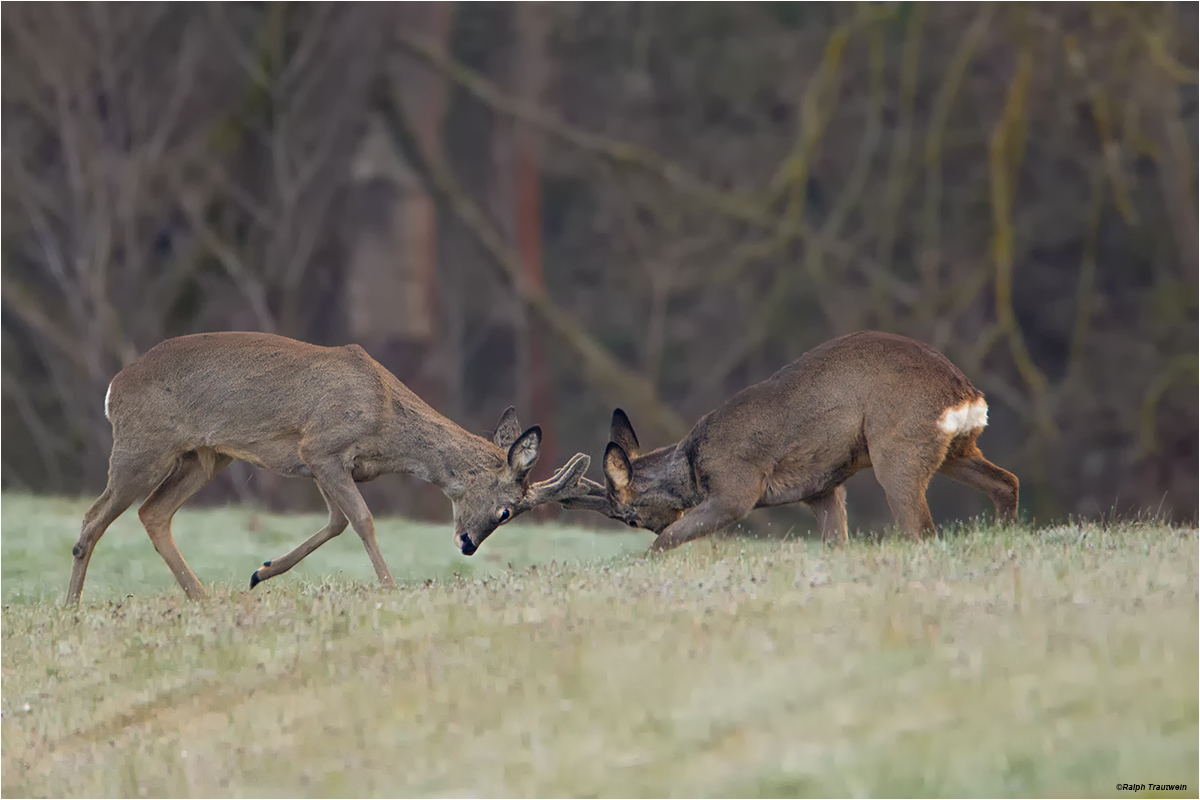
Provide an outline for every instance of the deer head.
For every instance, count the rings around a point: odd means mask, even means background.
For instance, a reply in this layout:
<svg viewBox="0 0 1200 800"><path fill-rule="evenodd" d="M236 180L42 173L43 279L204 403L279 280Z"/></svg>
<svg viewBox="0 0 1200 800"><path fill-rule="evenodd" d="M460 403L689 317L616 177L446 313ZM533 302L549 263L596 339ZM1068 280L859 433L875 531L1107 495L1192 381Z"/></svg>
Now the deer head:
<svg viewBox="0 0 1200 800"><path fill-rule="evenodd" d="M607 503L602 513L636 528L642 528L659 533L680 517L685 509L686 471L677 459L675 446L662 448L641 456L638 439L625 412L618 407L613 414L610 433L611 440L605 450L603 466L606 480L605 495Z"/></svg>
<svg viewBox="0 0 1200 800"><path fill-rule="evenodd" d="M485 468L465 477L452 496L455 525L455 543L464 555L472 555L486 538L497 528L536 506L550 502L561 502L588 492L578 486L590 463L590 457L581 453L577 454L545 481L530 482L527 477L538 460L542 433L539 426L534 426L522 432L514 409L510 406L502 416L492 436L492 441L504 455L502 463Z"/></svg>

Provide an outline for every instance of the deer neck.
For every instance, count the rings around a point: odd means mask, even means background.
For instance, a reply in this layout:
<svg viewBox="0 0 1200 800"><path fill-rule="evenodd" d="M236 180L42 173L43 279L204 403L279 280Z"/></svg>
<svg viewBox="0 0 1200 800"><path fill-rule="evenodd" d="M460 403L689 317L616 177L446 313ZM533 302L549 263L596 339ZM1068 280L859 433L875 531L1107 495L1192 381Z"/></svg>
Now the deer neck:
<svg viewBox="0 0 1200 800"><path fill-rule="evenodd" d="M633 465L634 469L635 492L641 494L647 491L670 498L674 507L682 510L691 508L699 504L703 499L696 484L690 461L678 445L671 445L645 454L636 459Z"/></svg>
<svg viewBox="0 0 1200 800"><path fill-rule="evenodd" d="M493 443L464 429L427 406L415 409L397 404L392 424L386 428L383 464L378 473L405 473L439 486L449 498L459 497L473 477L486 470L503 469L505 456Z"/></svg>

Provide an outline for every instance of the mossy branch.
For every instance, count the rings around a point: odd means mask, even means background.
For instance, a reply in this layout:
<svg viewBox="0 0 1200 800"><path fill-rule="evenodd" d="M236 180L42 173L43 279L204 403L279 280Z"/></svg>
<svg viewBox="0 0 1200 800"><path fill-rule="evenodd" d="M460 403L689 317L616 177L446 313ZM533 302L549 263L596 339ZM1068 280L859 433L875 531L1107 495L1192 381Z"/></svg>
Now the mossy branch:
<svg viewBox="0 0 1200 800"><path fill-rule="evenodd" d="M759 226L770 226L776 223L764 207L750 198L717 188L694 175L682 166L644 147L585 131L568 124L551 114L511 98L495 84L477 72L422 42L400 35L395 40L400 47L450 79L494 110L528 124L554 137L585 150L597 153L615 162L653 174L680 191L736 219Z"/></svg>
<svg viewBox="0 0 1200 800"><path fill-rule="evenodd" d="M879 233L877 241L877 259L889 273L897 235L898 221L909 180L908 164L912 147L915 109L924 25L928 11L928 3L921 2L911 6L901 60L899 111L885 185L886 195L882 213L879 218ZM871 293L880 326L888 330L892 325L892 316L885 286L877 280L872 283Z"/></svg>
<svg viewBox="0 0 1200 800"><path fill-rule="evenodd" d="M1006 334L1013 360L1023 380L1034 395L1044 395L1047 385L1046 378L1034 363L1026 345L1015 314L1012 296L1014 260L1014 232L1012 220L1012 205L1015 195L1015 184L1023 153L1025 126L1024 110L1034 67L1032 48L1026 46L1018 57L1017 70L1011 83L1002 116L991 138L989 146L989 165L992 188L993 230L992 250L995 267L995 301L997 320Z"/></svg>
<svg viewBox="0 0 1200 800"><path fill-rule="evenodd" d="M1098 82L1089 77L1085 57L1075 36L1068 35L1063 38L1067 64L1084 85L1097 136L1101 144L1102 159L1112 187L1116 206L1127 225L1136 225L1139 221L1121 165L1120 146L1114 135L1111 105Z"/></svg>
<svg viewBox="0 0 1200 800"><path fill-rule="evenodd" d="M1166 393L1174 384L1190 378L1193 383L1200 383L1200 358L1192 354L1176 356L1154 379L1146 391L1140 414L1141 443L1140 448L1142 457L1157 451L1159 447L1156 434L1156 415L1158 407Z"/></svg>
<svg viewBox="0 0 1200 800"><path fill-rule="evenodd" d="M1072 333L1067 374L1071 378L1078 377L1085 362L1087 337L1091 329L1091 318L1095 302L1095 283L1097 266L1100 228L1105 203L1104 182L1098 167L1093 181L1091 205L1089 212L1076 295L1076 314Z"/></svg>
<svg viewBox="0 0 1200 800"><path fill-rule="evenodd" d="M995 12L995 5L989 2L982 9L970 26L955 52L935 98L924 149L925 181L920 268L922 286L930 302L924 304L922 317L928 322L938 312L938 304L932 301L938 297L941 267L942 161L945 132L950 113L971 62L984 36L988 30Z"/></svg>

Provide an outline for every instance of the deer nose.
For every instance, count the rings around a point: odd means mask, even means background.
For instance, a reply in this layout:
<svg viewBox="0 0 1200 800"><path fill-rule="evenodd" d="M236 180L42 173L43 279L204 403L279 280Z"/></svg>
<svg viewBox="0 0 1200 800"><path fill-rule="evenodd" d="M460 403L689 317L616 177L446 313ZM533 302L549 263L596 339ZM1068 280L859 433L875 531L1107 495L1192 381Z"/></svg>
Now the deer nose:
<svg viewBox="0 0 1200 800"><path fill-rule="evenodd" d="M476 552L477 547L467 535L461 536L460 547L462 554L466 556L471 556Z"/></svg>

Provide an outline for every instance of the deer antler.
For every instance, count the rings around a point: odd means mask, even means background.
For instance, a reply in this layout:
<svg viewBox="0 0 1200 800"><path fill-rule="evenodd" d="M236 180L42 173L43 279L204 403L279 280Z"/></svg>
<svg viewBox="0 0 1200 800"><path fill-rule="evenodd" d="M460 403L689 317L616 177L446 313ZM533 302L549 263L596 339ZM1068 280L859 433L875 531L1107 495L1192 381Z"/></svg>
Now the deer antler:
<svg viewBox="0 0 1200 800"><path fill-rule="evenodd" d="M609 507L606 486L583 476L590 463L590 457L579 454L548 480L534 486L547 488L543 501L556 502L565 508L572 510L591 510L603 513ZM558 489L550 489L555 485Z"/></svg>
<svg viewBox="0 0 1200 800"><path fill-rule="evenodd" d="M536 504L558 501L560 497L572 494L590 465L590 457L582 453L578 453L556 471L549 479L531 484L532 501Z"/></svg>

